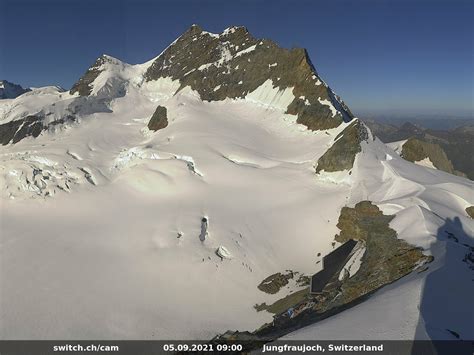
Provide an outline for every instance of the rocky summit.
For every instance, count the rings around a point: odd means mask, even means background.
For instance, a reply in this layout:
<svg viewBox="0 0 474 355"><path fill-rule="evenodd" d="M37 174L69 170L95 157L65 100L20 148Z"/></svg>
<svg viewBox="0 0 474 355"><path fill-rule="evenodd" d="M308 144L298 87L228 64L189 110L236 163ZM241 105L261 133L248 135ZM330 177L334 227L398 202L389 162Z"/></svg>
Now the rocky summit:
<svg viewBox="0 0 474 355"><path fill-rule="evenodd" d="M324 130L338 127L344 122L350 122L354 117L346 105L319 76L310 59L306 50L302 48L284 49L271 40L254 38L245 27L230 27L218 35L204 31L198 25L193 25L157 57L150 62L139 66L146 69L140 75L140 81L153 82L166 77L180 83L175 94L187 86L196 91L203 101L221 101L227 99L243 99L249 94L267 89L278 89L279 95L266 104L281 106L285 113L297 116L296 121L311 130ZM68 92L73 98L64 113L53 122L45 122L40 118L48 115L42 110L35 113L34 128L24 129L14 134L15 129L19 124L0 125L0 136L2 144L14 143L28 136L35 137L43 131L50 130L52 126L65 122L75 122L86 106L98 111L107 110L108 102L125 94L128 86L136 84L127 75L134 67L108 55L101 55ZM362 123L355 123L345 133L341 133L344 137L320 162L317 172L326 167L326 171L339 171L352 166L355 156L360 150L360 142L367 138ZM351 147L349 153L344 153L337 149L342 145Z"/></svg>
<svg viewBox="0 0 474 355"><path fill-rule="evenodd" d="M287 113L297 115L297 122L303 124L312 130L327 129L337 127L341 122L350 120L354 117L346 106L320 78L311 62L305 49L295 48L290 50L282 48L271 40L254 38L245 27L231 27L218 36L202 30L199 26L194 25L166 49L152 64L145 73L146 80L151 81L163 77L169 77L180 82L180 89L188 86L197 91L202 99L208 101L223 100L227 98L242 98L267 82L283 91L291 88L294 98L286 109Z"/></svg>

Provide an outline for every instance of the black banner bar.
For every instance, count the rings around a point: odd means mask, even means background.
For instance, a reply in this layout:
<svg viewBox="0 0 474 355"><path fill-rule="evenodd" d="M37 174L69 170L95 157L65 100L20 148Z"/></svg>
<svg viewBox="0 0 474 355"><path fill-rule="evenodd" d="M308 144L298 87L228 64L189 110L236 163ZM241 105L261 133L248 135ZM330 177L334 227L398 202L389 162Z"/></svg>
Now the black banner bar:
<svg viewBox="0 0 474 355"><path fill-rule="evenodd" d="M340 355L344 354L413 355L474 355L474 341L280 341L276 341L263 344L249 341L230 341L223 343L216 343L200 341L118 341L82 340L78 341L70 340L46 341L0 341L0 355L34 355L75 354L106 354L129 355L188 354L238 354L242 353L263 354L335 354Z"/></svg>

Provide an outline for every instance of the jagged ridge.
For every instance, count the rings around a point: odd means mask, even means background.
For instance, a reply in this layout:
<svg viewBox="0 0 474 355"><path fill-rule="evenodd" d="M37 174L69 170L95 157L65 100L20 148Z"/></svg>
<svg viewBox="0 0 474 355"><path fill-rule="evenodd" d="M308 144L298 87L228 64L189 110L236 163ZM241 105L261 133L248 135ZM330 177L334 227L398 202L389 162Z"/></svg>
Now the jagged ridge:
<svg viewBox="0 0 474 355"><path fill-rule="evenodd" d="M228 98L242 98L262 85L269 79L279 89L293 88L294 99L287 108L287 113L297 115L297 122L305 125L312 130L335 128L344 120L349 121L354 117L349 110L321 80L311 62L305 49L299 48L288 50L280 47L271 40L254 38L244 27L231 27L218 36L202 30L199 26L193 25L153 62L145 74L145 79L149 82L166 76L180 81L180 90L188 85L198 92L203 100L212 101Z"/></svg>
<svg viewBox="0 0 474 355"><path fill-rule="evenodd" d="M10 82L5 80L0 80L0 99L12 99L17 97L27 92L31 91L31 89L27 88L26 89L19 85Z"/></svg>

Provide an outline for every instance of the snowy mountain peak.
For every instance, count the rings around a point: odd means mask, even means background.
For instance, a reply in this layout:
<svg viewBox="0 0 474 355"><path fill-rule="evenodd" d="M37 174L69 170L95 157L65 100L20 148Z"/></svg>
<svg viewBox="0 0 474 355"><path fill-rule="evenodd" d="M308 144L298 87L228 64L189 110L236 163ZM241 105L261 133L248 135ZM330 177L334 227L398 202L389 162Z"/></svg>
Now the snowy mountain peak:
<svg viewBox="0 0 474 355"><path fill-rule="evenodd" d="M333 128L339 126L342 122L351 120L353 116L349 110L320 78L310 60L307 52L304 48L285 49L270 40L254 38L245 27L229 27L219 35L204 31L198 26L192 26L160 55L153 62L145 73L145 81L152 81L169 76L180 83L178 91L188 86L199 93L202 100L209 101L219 101L229 98L234 99L245 98L250 94L267 95L266 104L280 106L285 112L298 116L298 122L313 130ZM288 102L281 102L282 95L288 98ZM265 86L264 92L256 91Z"/></svg>
<svg viewBox="0 0 474 355"><path fill-rule="evenodd" d="M244 26L227 27L220 35L204 31L199 25L193 25L157 57L148 63L132 66L108 55L102 55L95 62L71 89L70 93L82 96L112 94L113 97L121 97L130 83L140 85L141 82L153 82L163 78L169 78L179 83L178 92L187 86L197 92L203 101L221 101L225 99L250 99L256 103L283 110L286 113L297 116L297 122L304 125L311 130L321 130L333 128L351 120L353 116L349 109L318 75L305 49L301 48L288 49L282 48L270 40L254 38Z"/></svg>
<svg viewBox="0 0 474 355"><path fill-rule="evenodd" d="M248 29L246 27L242 26L233 26L226 28L222 33L221 35L225 36L239 31L244 31L242 32L248 33Z"/></svg>
<svg viewBox="0 0 474 355"><path fill-rule="evenodd" d="M26 92L31 91L31 89L27 88L26 89L18 85L5 80L0 80L0 99L12 99L17 97L25 93Z"/></svg>
<svg viewBox="0 0 474 355"><path fill-rule="evenodd" d="M98 58L102 58L104 63L108 63L116 65L120 65L125 63L114 57L107 54L103 54Z"/></svg>
<svg viewBox="0 0 474 355"><path fill-rule="evenodd" d="M92 91L92 87L91 85L94 81L99 75L102 71L105 64L109 62L108 56L103 55L96 59L96 60L88 69L84 75L73 85L70 91L71 94L75 94L77 93L81 96L85 96L90 95Z"/></svg>
<svg viewBox="0 0 474 355"><path fill-rule="evenodd" d="M190 31L202 32L204 30L197 24L192 24L190 28L187 30Z"/></svg>
<svg viewBox="0 0 474 355"><path fill-rule="evenodd" d="M130 65L115 58L109 55L103 54L93 63L82 77L72 87L69 94L78 94L81 96L87 96L93 94L97 94L102 87L106 84L107 80L111 80L115 81L122 76L122 74ZM94 86L94 82L101 76L102 80Z"/></svg>
<svg viewBox="0 0 474 355"><path fill-rule="evenodd" d="M197 24L192 24L190 28L186 31L185 31L183 35L188 34L194 35L197 34L206 34L216 38L219 37L223 37L238 32L245 33L249 34L249 33L248 29L244 26L232 26L228 27L223 31L219 34L206 31L200 26Z"/></svg>
<svg viewBox="0 0 474 355"><path fill-rule="evenodd" d="M305 48L284 49L270 40L254 38L244 26L227 27L220 35L207 32L197 25L193 25L158 56L145 64L130 65L106 54L100 55L66 95L56 94L48 96L48 100L31 100L42 104L17 116L12 111L8 111L10 124L0 127L2 145L18 141L29 136L35 137L43 131L58 127L58 123L79 122L81 117L100 112L112 112L113 101L131 92L156 101L161 97L170 97L188 87L204 101L242 100L295 117L296 122L313 131L331 129L352 120L353 116L347 107L319 77ZM361 142L365 140L365 136L355 137L353 133L359 133L363 131L353 129L347 137L352 137L346 142L356 145L347 161L352 162L359 151ZM23 119L27 116L36 129L18 129L24 126ZM331 169L342 169L342 165L334 164ZM333 154L331 159L339 159ZM40 95L38 90L34 95Z"/></svg>

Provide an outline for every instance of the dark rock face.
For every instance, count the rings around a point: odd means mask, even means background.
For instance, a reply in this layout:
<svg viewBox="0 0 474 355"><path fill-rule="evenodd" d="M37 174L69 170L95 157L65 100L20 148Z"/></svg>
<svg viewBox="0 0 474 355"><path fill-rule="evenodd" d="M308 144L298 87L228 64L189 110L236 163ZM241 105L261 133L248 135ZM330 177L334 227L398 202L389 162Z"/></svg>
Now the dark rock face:
<svg viewBox="0 0 474 355"><path fill-rule="evenodd" d="M92 88L91 85L101 72L102 72L101 67L107 60L107 56L100 56L95 62L79 80L79 81L74 84L70 90L70 94L75 94L76 92L81 96L90 96Z"/></svg>
<svg viewBox="0 0 474 355"><path fill-rule="evenodd" d="M286 274L278 273L271 275L265 279L257 286L260 291L271 294L277 294L280 289L288 284L289 280L293 278L294 276L293 272L289 271Z"/></svg>
<svg viewBox="0 0 474 355"><path fill-rule="evenodd" d="M316 168L316 174L323 170L327 172L333 172L337 171L350 170L353 166L354 161L357 153L361 152L361 142L368 140L368 133L366 128L360 121L356 120L347 127L339 134L335 137L335 142L318 160Z"/></svg>
<svg viewBox="0 0 474 355"><path fill-rule="evenodd" d="M402 148L401 157L409 161L413 162L422 160L428 157L435 167L446 172L454 174L455 172L453 167L446 154L442 148L437 144L423 141L416 138L409 138Z"/></svg>
<svg viewBox="0 0 474 355"><path fill-rule="evenodd" d="M32 136L36 138L43 130L42 118L32 115L19 120L11 121L7 123L0 125L0 142L2 145L6 145L11 142L11 143L15 143L27 136Z"/></svg>
<svg viewBox="0 0 474 355"><path fill-rule="evenodd" d="M167 116L167 110L166 108L162 106L158 106L151 118L148 124L148 128L151 130L156 131L166 127L168 125Z"/></svg>
<svg viewBox="0 0 474 355"><path fill-rule="evenodd" d="M75 116L70 115L45 125L43 122L45 117L41 114L40 114L26 116L25 118L8 122L4 124L0 124L0 144L5 145L12 143L16 143L25 138L31 136L35 138L39 136L44 131L52 129L58 125L63 124L67 121L70 122L75 121Z"/></svg>
<svg viewBox="0 0 474 355"><path fill-rule="evenodd" d="M473 219L474 219L474 206L470 206L465 209L465 210L468 215Z"/></svg>
<svg viewBox="0 0 474 355"><path fill-rule="evenodd" d="M305 50L300 48L289 50L278 47L274 42L265 39L261 40L253 38L244 27L235 27L227 30L218 36L207 33L197 26L192 26L153 63L145 74L145 80L152 81L164 76L180 81L180 90L188 85L198 92L203 100L211 101L229 98L242 98L259 87L269 79L273 81L273 85L281 90L292 87L295 99L288 106L287 113L297 115L297 122L305 125L312 130L335 128L344 120L348 121L354 117L349 110L319 78ZM330 103L341 112L333 115L329 105L320 102Z"/></svg>
<svg viewBox="0 0 474 355"><path fill-rule="evenodd" d="M0 99L12 99L17 97L23 94L23 93L31 91L31 89L25 89L19 85L10 82L5 80L0 80Z"/></svg>

